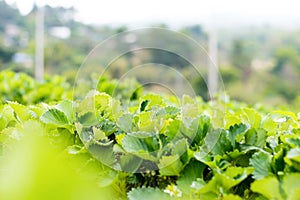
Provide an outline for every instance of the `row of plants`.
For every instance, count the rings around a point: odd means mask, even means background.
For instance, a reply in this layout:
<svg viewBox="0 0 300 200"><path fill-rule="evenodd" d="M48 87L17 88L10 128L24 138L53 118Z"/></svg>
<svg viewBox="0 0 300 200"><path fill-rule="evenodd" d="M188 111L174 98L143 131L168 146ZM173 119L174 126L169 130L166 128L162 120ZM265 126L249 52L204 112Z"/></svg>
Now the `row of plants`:
<svg viewBox="0 0 300 200"><path fill-rule="evenodd" d="M142 93L141 88L136 82L129 81L119 85L116 81L101 79L95 89L86 94L84 99L79 100L65 99L46 99L35 105L16 100L3 102L0 107L0 138L1 150L0 173L0 194L7 199L128 199L132 200L145 199L289 199L298 199L300 195L300 114L289 111L271 110L264 107L250 107L245 104L231 101L227 98L220 98L214 101L205 102L199 97L194 98L187 96L179 98L173 96L150 93ZM13 81L8 84L14 87Z"/></svg>

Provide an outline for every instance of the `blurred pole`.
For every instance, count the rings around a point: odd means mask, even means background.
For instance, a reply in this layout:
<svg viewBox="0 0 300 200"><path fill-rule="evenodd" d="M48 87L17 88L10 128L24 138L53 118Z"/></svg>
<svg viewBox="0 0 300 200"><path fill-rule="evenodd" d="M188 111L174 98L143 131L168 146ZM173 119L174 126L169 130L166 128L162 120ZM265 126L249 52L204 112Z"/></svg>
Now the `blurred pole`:
<svg viewBox="0 0 300 200"><path fill-rule="evenodd" d="M44 80L43 79L44 73L44 6L38 6L37 13L36 12L36 17L35 40L35 78L40 81Z"/></svg>
<svg viewBox="0 0 300 200"><path fill-rule="evenodd" d="M211 98L214 98L216 94L218 91L218 48L217 35L216 31L214 27L211 27L209 31L209 38L208 51L209 59L210 59L208 63L209 70L208 71L208 87L210 94Z"/></svg>

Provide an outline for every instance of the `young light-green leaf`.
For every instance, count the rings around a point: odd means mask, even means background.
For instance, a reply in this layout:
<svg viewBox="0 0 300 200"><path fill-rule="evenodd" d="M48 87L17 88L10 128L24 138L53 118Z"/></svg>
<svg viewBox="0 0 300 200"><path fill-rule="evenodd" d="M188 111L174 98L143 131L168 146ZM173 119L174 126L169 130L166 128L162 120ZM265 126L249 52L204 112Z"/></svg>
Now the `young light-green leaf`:
<svg viewBox="0 0 300 200"><path fill-rule="evenodd" d="M55 125L60 126L68 125L69 123L67 116L61 111L57 109L51 109L47 111L40 117L41 121L47 124L51 124Z"/></svg>

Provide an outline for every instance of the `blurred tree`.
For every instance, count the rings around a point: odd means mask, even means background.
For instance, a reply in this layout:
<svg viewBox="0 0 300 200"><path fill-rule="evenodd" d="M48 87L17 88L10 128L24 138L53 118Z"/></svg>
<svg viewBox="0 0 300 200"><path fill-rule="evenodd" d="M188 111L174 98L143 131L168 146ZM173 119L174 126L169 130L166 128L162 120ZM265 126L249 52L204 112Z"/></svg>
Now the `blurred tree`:
<svg viewBox="0 0 300 200"><path fill-rule="evenodd" d="M149 51L151 55L151 62L156 63L162 64L167 66L181 68L188 66L189 66L189 62L184 58L183 59L180 55L176 55L176 54L165 50L157 49L149 49Z"/></svg>
<svg viewBox="0 0 300 200"><path fill-rule="evenodd" d="M0 63L6 63L10 62L14 53L14 51L4 47L3 48L0 44Z"/></svg>
<svg viewBox="0 0 300 200"><path fill-rule="evenodd" d="M237 39L239 40L234 40L232 45L232 49L231 53L230 58L232 65L236 67L241 70L242 76L243 81L248 81L249 78L251 74L251 57L247 51L243 40Z"/></svg>
<svg viewBox="0 0 300 200"><path fill-rule="evenodd" d="M15 25L22 26L23 28L24 24L24 19L21 15L18 9L7 4L5 1L1 0L0 1L0 30L2 33L5 29L5 26L10 23L17 24Z"/></svg>
<svg viewBox="0 0 300 200"><path fill-rule="evenodd" d="M272 71L274 72L272 73L278 74L282 73L283 70L286 65L293 65L298 67L299 66L300 68L300 61L297 50L296 49L289 47L283 47L281 48L280 48L276 51L274 56L275 58L275 65Z"/></svg>
<svg viewBox="0 0 300 200"><path fill-rule="evenodd" d="M272 70L273 76L271 80L270 89L281 96L285 98L289 102L293 102L296 98L298 94L298 91L300 91L300 61L299 54L295 48L288 46L290 47L282 47L276 50L275 53L274 57L275 61L275 64Z"/></svg>
<svg viewBox="0 0 300 200"><path fill-rule="evenodd" d="M209 91L207 86L207 82L201 77L199 76L197 77L192 80L193 89L195 90L196 94L197 95L201 96L203 100L207 101L210 100L210 96Z"/></svg>
<svg viewBox="0 0 300 200"><path fill-rule="evenodd" d="M238 70L235 68L231 66L227 66L223 67L220 67L219 72L220 72L222 77L222 82L223 80L224 84L230 84L235 82L238 81L239 77L238 74Z"/></svg>
<svg viewBox="0 0 300 200"><path fill-rule="evenodd" d="M81 24L78 21L77 24L74 20L74 16L76 12L75 8L73 7L67 8L59 6L55 7L52 7L48 5L46 5L45 8L45 28L49 28L55 26L67 26L70 28L74 28L74 26L79 25ZM35 15L35 14L37 11L37 6L38 5L34 4L33 8L29 14L27 15L30 16Z"/></svg>
<svg viewBox="0 0 300 200"><path fill-rule="evenodd" d="M115 31L117 34L120 33L127 31L129 29L125 26L121 26L117 28L116 29Z"/></svg>
<svg viewBox="0 0 300 200"><path fill-rule="evenodd" d="M150 61L150 62L162 64L171 67L183 68L189 65L188 61L193 59L192 58L197 55L194 55L198 52L195 52L193 48L187 43L179 37L170 37L169 33L167 32L154 30L151 30L144 32L145 36L141 39L143 39L145 44L149 44L149 46L164 46L166 50L162 49L148 49L145 51L149 51L150 56L150 60L145 60L144 62ZM178 55L173 52L184 52L184 53L186 57L184 58L183 58L179 55Z"/></svg>
<svg viewBox="0 0 300 200"><path fill-rule="evenodd" d="M208 36L206 32L204 31L202 26L200 25L190 25L192 26L187 26L181 29L181 33L182 32L192 37L197 40L207 40L208 38Z"/></svg>
<svg viewBox="0 0 300 200"><path fill-rule="evenodd" d="M47 73L52 72L61 73L61 72L66 70L78 68L81 64L83 60L83 56L70 46L62 40L58 40L55 42L53 41L48 43L45 49L45 65Z"/></svg>

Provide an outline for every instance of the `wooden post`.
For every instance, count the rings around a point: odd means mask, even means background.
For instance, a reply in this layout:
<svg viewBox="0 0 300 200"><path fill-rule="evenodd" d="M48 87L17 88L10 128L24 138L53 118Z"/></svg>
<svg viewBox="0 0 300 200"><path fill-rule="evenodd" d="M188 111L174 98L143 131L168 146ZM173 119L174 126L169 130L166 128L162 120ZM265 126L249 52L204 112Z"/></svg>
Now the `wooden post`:
<svg viewBox="0 0 300 200"><path fill-rule="evenodd" d="M40 81L43 81L44 71L44 6L38 6L36 16L35 39L35 78Z"/></svg>

